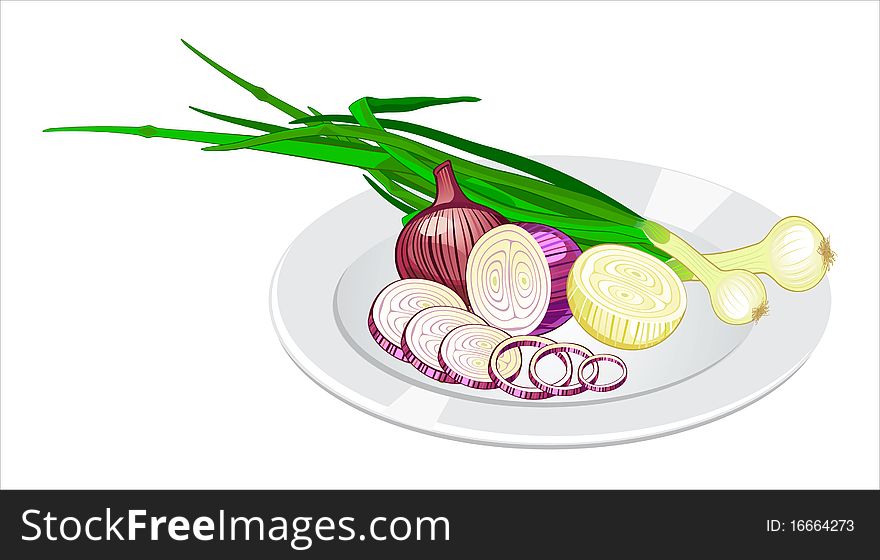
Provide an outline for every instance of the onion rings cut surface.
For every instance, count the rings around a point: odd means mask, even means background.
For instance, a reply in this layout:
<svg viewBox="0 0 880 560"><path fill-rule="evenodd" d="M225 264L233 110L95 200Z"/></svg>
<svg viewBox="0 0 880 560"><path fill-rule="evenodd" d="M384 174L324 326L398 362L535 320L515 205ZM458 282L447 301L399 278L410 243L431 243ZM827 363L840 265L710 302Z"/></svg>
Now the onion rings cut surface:
<svg viewBox="0 0 880 560"><path fill-rule="evenodd" d="M587 359L594 356L592 352L582 345L571 343L558 343L546 346L538 350L531 359L528 370L529 378L535 386L547 393L557 396L573 396L585 391L589 388L579 381L582 376L592 382L598 378L599 368L592 362L593 367L588 378L582 368L578 368L578 376L574 378L569 374L554 382L546 381L538 372L538 363L547 356L553 354L561 357L567 354L575 354Z"/></svg>
<svg viewBox="0 0 880 560"><path fill-rule="evenodd" d="M607 244L595 246L584 252L573 265L568 278L567 291L568 302L573 316L585 331L598 340L616 348L634 350L654 346L670 336L682 319L686 306L686 292L681 281L671 268L658 259L631 247Z"/></svg>
<svg viewBox="0 0 880 560"><path fill-rule="evenodd" d="M619 388L626 380L628 375L627 368L623 360L616 356L608 354L598 354L588 358L581 363L577 371L577 379L589 390L599 392L607 392ZM585 377L584 370L588 365L598 365L599 362L609 362L617 365L621 370L620 375L613 381L602 384L596 384L595 382L598 378L598 372L589 379Z"/></svg>
<svg viewBox="0 0 880 560"><path fill-rule="evenodd" d="M495 348L490 359L489 373L498 388L517 398L532 400L544 399L554 396L549 393L545 392L538 388L514 385L511 381L495 373L501 370L500 357L510 349L525 346L543 347L555 344L553 340L544 337L534 336L515 336L504 341ZM571 362L566 354L557 354L564 362L566 369L565 377L570 379L572 372Z"/></svg>
<svg viewBox="0 0 880 560"><path fill-rule="evenodd" d="M467 288L469 301L475 313L486 320L491 325L502 329L514 336L530 334L537 329L545 317L551 298L551 273L547 259L538 242L523 228L511 223L494 228L483 235L475 244L468 259L467 268Z"/></svg>
<svg viewBox="0 0 880 560"><path fill-rule="evenodd" d="M368 325L371 334L381 348L396 358L405 360L402 348L402 336L407 323L417 312L430 307L443 306L466 309L465 303L453 290L441 284L429 280L419 279L402 279L394 282L386 286L375 299L369 312Z"/></svg>
<svg viewBox="0 0 880 560"><path fill-rule="evenodd" d="M496 347L511 336L497 328L486 325L473 324L458 327L449 332L442 340L439 353L439 362L445 372L456 382L477 389L496 389L496 383L489 374L489 362ZM517 376L523 363L519 348L513 348L499 356L496 374L510 380Z"/></svg>
<svg viewBox="0 0 880 560"><path fill-rule="evenodd" d="M416 369L435 380L446 382L455 382L444 371L439 361L440 343L449 332L458 327L475 324L485 325L485 321L473 314L457 307L439 306L425 309L415 314L405 327L402 342L402 348L405 359L411 362Z"/></svg>

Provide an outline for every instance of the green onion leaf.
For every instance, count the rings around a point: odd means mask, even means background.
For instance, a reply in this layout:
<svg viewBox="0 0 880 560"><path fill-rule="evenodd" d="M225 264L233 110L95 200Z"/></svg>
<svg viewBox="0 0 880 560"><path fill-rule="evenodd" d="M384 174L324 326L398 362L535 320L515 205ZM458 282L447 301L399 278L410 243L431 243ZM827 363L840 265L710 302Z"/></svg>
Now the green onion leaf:
<svg viewBox="0 0 880 560"><path fill-rule="evenodd" d="M396 198L382 188L367 175L363 175L364 178L371 187L385 200L399 209L408 214L413 212L417 212L416 210L404 202Z"/></svg>
<svg viewBox="0 0 880 560"><path fill-rule="evenodd" d="M306 112L302 111L269 93L264 88L255 85L241 78L212 60L187 42L181 38L181 42L194 53L211 66L235 83L253 95L259 100L267 103L287 114L295 118L299 118L309 116Z"/></svg>
<svg viewBox="0 0 880 560"><path fill-rule="evenodd" d="M477 102L481 99L471 96L460 96L447 98L427 97L378 98L370 97L363 98L369 106L373 113L409 112L423 108L448 104L467 102Z"/></svg>
<svg viewBox="0 0 880 560"><path fill-rule="evenodd" d="M324 161L368 169L390 170L400 172L408 171L382 151L369 151L363 148L338 146L330 144L323 139L314 138L301 142L264 142L249 148L261 151ZM147 138L162 138L224 145L241 143L259 137L237 134L158 128L151 125L139 127L109 126L84 126L48 128L44 132L70 131L115 133L141 136Z"/></svg>
<svg viewBox="0 0 880 560"><path fill-rule="evenodd" d="M230 116L205 110L192 106L188 107L195 111L210 117L223 121L228 122L249 128L266 132L280 132L286 130L290 130L289 128L267 123Z"/></svg>
<svg viewBox="0 0 880 560"><path fill-rule="evenodd" d="M585 194L593 198L591 202L602 206L602 216L609 218L617 214L615 221L638 223L644 219L624 205L593 187L561 171L526 157L488 146L421 125L392 119L376 119L382 127L418 135L447 145L479 157L484 158L528 174L572 193ZM291 122L295 124L308 124L319 122L353 123L357 121L350 116L338 114L299 118Z"/></svg>

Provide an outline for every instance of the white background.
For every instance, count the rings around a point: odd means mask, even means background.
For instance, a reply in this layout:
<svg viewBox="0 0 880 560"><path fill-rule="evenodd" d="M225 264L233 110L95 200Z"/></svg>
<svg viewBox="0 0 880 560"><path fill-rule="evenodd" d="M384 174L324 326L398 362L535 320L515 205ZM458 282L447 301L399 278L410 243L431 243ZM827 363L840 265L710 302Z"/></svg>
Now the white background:
<svg viewBox="0 0 880 560"><path fill-rule="evenodd" d="M878 3L531 3L372 4L27 2L2 4L2 439L0 484L5 488L416 488L420 487L745 488L878 488ZM198 144L112 135L39 132L46 126L120 124L237 131L188 110L190 105L284 124L285 117L233 85L182 47L181 36L229 68L294 104L338 113L360 96L477 95L482 103L429 109L412 116L420 122L523 154L591 155L644 162L690 173L732 188L782 214L806 215L830 235L840 260L831 273L833 302L830 326L809 362L779 390L740 412L695 430L637 444L582 450L521 450L476 446L413 433L358 412L317 387L289 360L272 330L268 302L270 275L288 243L315 218L365 188L358 170L256 152L205 153Z"/></svg>

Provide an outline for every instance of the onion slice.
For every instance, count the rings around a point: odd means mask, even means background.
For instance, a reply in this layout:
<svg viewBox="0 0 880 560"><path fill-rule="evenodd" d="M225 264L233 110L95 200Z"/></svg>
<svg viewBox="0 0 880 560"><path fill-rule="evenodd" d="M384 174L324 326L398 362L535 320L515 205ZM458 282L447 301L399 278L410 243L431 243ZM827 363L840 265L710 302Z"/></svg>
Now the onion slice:
<svg viewBox="0 0 880 560"><path fill-rule="evenodd" d="M489 363L493 350L510 336L502 330L486 325L473 324L458 327L449 332L442 340L438 358L443 370L456 382L477 389L493 389L497 386L489 373ZM508 380L514 379L519 373L522 363L521 352L517 347L499 356L497 374Z"/></svg>
<svg viewBox="0 0 880 560"><path fill-rule="evenodd" d="M577 245L565 234L548 226L522 223L501 225L486 232L473 246L467 264L467 285L468 299L474 312L493 326L500 328L514 336L543 334L561 325L571 316L566 297L566 281L572 265L581 252Z"/></svg>
<svg viewBox="0 0 880 560"><path fill-rule="evenodd" d="M444 371L439 361L440 345L445 336L454 329L461 326L475 324L485 325L484 321L475 315L457 307L438 306L425 309L415 314L406 325L402 340L402 348L405 359L412 363L414 367L427 376L438 381L450 383L456 382Z"/></svg>
<svg viewBox="0 0 880 560"><path fill-rule="evenodd" d="M598 354L588 358L581 363L577 371L577 379L589 390L599 392L607 392L619 388L627 380L627 368L623 360L616 356L608 354ZM618 378L611 382L603 384L595 384L595 381L598 377L598 372L589 379L585 377L584 372L587 366L596 364L596 363L604 361L610 362L615 364L621 369L621 373Z"/></svg>
<svg viewBox="0 0 880 560"><path fill-rule="evenodd" d="M557 381L551 383L541 378L537 370L538 362L550 354L561 356L568 354L580 355L588 360L594 356L592 352L582 345L571 343L558 343L543 347L534 354L530 362L528 372L530 380L541 390L555 396L573 396L588 390L587 385L579 382L582 375L591 383L595 382L598 377L599 371L594 361L590 363L592 370L588 378L582 371L586 366L578 369L578 376L573 384L570 372Z"/></svg>
<svg viewBox="0 0 880 560"><path fill-rule="evenodd" d="M453 290L441 284L429 280L419 279L404 279L393 282L385 287L375 299L370 310L368 321L369 331L380 347L395 358L405 360L402 344L403 333L407 323L417 312L430 307L445 306L466 309L465 303Z"/></svg>
<svg viewBox="0 0 880 560"><path fill-rule="evenodd" d="M581 327L594 338L616 348L632 350L648 348L661 342L672 334L682 319L686 306L686 291L681 281L671 269L660 260L639 250L626 246L607 244L592 247L583 253L572 266L568 280L567 295L572 314Z"/></svg>
<svg viewBox="0 0 880 560"><path fill-rule="evenodd" d="M500 359L501 355L511 349L526 346L543 347L555 344L553 340L544 337L534 336L515 336L506 340L497 346L492 353L489 363L489 374L498 388L517 398L532 400L544 399L554 396L538 388L526 387L515 385L509 380L495 372L503 371ZM565 378L570 378L572 371L571 361L566 354L559 354L566 368Z"/></svg>

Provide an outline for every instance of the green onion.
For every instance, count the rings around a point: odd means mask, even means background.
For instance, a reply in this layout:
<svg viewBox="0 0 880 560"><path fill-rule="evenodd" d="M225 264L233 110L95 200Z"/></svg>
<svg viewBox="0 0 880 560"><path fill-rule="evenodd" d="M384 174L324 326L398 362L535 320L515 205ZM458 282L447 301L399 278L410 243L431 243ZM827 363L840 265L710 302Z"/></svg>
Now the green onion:
<svg viewBox="0 0 880 560"><path fill-rule="evenodd" d="M370 150L351 147L341 147L328 142L321 138L310 138L308 142L277 142L261 145L252 149L269 152L372 169L388 168L401 172L407 172L406 168L396 163L394 159L381 150L374 149ZM74 131L101 132L136 135L146 138L161 138L192 141L211 144L235 143L258 137L237 134L158 128L151 125L138 127L118 126L82 126L47 128L43 132Z"/></svg>
<svg viewBox="0 0 880 560"><path fill-rule="evenodd" d="M715 266L680 239L585 182L539 162L428 127L404 121L376 117L383 113L407 113L428 107L480 100L470 96L448 97L361 98L350 105L350 114L323 114L309 106L310 114L267 92L265 88L244 80L183 41L188 49L244 90L293 119L290 127L222 114L194 107L190 108L212 119L249 128L256 134L240 134L159 128L152 126L86 126L51 128L46 131L82 131L115 133L207 143L205 151L255 150L347 165L361 169L369 186L385 200L405 214L403 224L429 205L435 194L433 170L442 162L451 160L464 193L476 204L490 207L511 221L540 223L564 231L583 249L606 243L624 245L653 255L664 261L676 257L675 273L684 279L699 277L714 297L724 289L731 275ZM449 154L445 149L426 144L422 139L504 166L500 169ZM722 309L721 317L729 322L743 322L746 312ZM417 139L402 136L396 132L414 135Z"/></svg>
<svg viewBox="0 0 880 560"><path fill-rule="evenodd" d="M531 159L456 136L424 126L397 120L378 118L378 123L387 129L415 134L425 138L443 143L449 146L529 174L572 192L587 192L593 197L632 215L638 217L635 213L612 198L581 181L556 169ZM354 117L347 115L323 115L292 120L291 124L308 124L321 122L358 123Z"/></svg>

